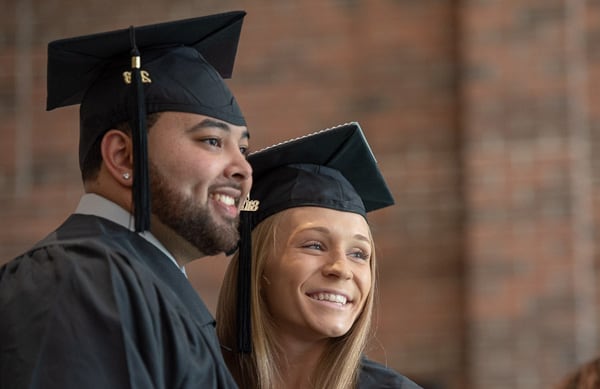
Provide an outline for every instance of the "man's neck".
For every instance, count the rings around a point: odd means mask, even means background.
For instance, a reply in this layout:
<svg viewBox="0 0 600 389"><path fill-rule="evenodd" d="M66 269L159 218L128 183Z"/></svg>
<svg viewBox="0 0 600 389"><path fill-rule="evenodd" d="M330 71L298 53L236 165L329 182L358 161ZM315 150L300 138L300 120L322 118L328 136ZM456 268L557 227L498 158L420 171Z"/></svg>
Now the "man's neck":
<svg viewBox="0 0 600 389"><path fill-rule="evenodd" d="M135 225L133 215L116 203L106 197L93 193L86 193L81 199L75 213L91 215L107 219L128 229L134 231ZM183 266L186 262L180 262L177 257L161 239L153 235L149 230L139 234L144 238L154 245L166 255L185 275L185 270Z"/></svg>
<svg viewBox="0 0 600 389"><path fill-rule="evenodd" d="M205 256L205 254L201 252L193 245L170 228L161 222L156 217L152 217L151 224L151 230L153 234L165 247L173 256L176 260L179 266L182 267L186 265L191 261Z"/></svg>

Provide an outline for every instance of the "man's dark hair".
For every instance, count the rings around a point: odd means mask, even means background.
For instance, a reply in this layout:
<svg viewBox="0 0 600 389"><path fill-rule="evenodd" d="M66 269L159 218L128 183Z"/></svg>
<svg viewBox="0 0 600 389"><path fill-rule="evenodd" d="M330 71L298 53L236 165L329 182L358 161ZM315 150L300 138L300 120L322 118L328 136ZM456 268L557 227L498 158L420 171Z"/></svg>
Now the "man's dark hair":
<svg viewBox="0 0 600 389"><path fill-rule="evenodd" d="M102 161L101 144L105 132L102 136L98 137L90 149L82 165L81 170L83 181L96 179L98 175ZM148 115L146 119L146 126L149 131L159 119L161 112L157 112ZM114 128L123 132L131 136L132 132L131 127L128 121L124 121L114 126Z"/></svg>

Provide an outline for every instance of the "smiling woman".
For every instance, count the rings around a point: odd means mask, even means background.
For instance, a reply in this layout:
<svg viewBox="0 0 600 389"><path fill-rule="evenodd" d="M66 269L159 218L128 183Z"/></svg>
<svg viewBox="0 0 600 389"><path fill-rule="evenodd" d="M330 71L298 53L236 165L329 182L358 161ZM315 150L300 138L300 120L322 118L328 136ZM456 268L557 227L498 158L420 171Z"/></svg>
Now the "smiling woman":
<svg viewBox="0 0 600 389"><path fill-rule="evenodd" d="M360 239L370 235L368 226L364 218L358 214L314 207L300 207L285 210L274 216L279 237L269 255L261 265L262 283L259 287L262 291L264 300L272 316L277 318L277 339L287 339L287 353L293 352L296 338L321 340L341 336L348 332L362 311L369 296L372 283L370 260L371 247L370 240ZM320 342L320 346L312 349L316 356L310 360L317 361L327 342Z"/></svg>
<svg viewBox="0 0 600 389"><path fill-rule="evenodd" d="M232 259L223 283L217 309L217 328L226 361L241 388L419 388L415 383L391 369L364 357L363 353L370 334L374 298L376 265L374 244L366 213L393 204L393 198L378 168L374 157L358 124L350 123L277 145L250 155L249 161L253 168L254 186L242 213L240 250Z"/></svg>

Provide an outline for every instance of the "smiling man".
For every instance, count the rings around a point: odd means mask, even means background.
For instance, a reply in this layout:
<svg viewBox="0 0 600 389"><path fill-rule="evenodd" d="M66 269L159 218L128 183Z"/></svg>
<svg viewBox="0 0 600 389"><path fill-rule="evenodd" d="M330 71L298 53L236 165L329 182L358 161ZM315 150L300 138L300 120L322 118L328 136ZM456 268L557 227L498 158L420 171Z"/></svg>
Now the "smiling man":
<svg viewBox="0 0 600 389"><path fill-rule="evenodd" d="M241 204L250 190L252 171L246 159L249 135L241 110L222 78L230 77L245 12L227 13L60 40L48 44L48 109L80 103L80 161L85 193L73 215L41 242L0 269L0 388L227 388L236 386L224 364L216 334L213 317L186 278L184 266L193 259L234 250L239 241L238 227Z"/></svg>

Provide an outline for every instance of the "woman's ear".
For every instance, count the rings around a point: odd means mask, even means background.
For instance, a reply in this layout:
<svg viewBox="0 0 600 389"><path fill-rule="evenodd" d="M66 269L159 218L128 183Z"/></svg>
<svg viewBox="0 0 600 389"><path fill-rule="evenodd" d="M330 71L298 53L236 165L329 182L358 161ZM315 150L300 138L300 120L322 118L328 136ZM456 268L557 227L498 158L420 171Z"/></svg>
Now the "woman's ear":
<svg viewBox="0 0 600 389"><path fill-rule="evenodd" d="M271 285L271 281L263 274L262 276L263 282L267 285Z"/></svg>
<svg viewBox="0 0 600 389"><path fill-rule="evenodd" d="M114 129L110 129L103 137L101 144L101 151L104 165L106 169L113 178L123 186L131 187L133 183L133 166L132 139L126 132Z"/></svg>

